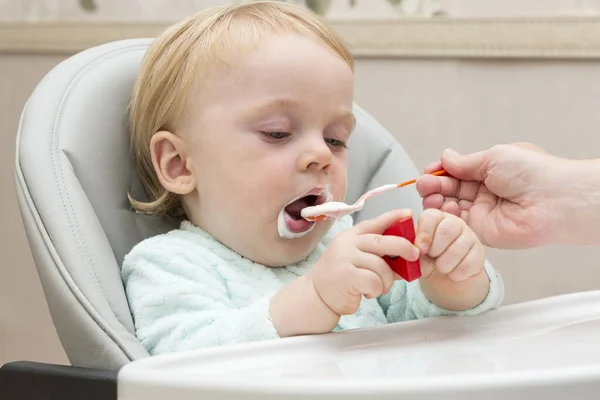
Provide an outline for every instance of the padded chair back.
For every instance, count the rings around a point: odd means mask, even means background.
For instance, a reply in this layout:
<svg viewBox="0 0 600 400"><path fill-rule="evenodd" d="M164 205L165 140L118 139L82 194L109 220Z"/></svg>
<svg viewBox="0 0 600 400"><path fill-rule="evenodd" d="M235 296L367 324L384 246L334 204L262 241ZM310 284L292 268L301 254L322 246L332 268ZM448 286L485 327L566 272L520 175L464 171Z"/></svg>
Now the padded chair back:
<svg viewBox="0 0 600 400"><path fill-rule="evenodd" d="M140 64L151 39L136 39L110 43L89 49L71 57L52 69L34 90L23 111L18 133L16 156L16 183L19 203L32 253L58 335L73 366L117 369L128 362L149 355L134 336L134 327L120 276L120 266L125 255L140 240L175 228L171 223L132 212L125 193L132 188L135 193L141 193L141 188L129 150L127 119L127 107ZM414 177L417 172L413 164L400 145L368 113L356 106L357 127L350 141L350 177L347 200L353 202L366 190L381 184L397 182ZM417 213L420 209L420 199L413 188L382 195L369 201L365 209L355 216L359 221L395 207L412 207Z"/></svg>

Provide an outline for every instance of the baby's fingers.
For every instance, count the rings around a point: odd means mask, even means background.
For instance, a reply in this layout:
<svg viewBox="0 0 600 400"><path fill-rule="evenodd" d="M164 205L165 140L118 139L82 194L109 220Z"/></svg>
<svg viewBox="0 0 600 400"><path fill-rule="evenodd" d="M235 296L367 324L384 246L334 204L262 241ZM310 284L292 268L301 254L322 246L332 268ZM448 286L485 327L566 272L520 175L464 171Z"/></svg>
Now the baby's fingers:
<svg viewBox="0 0 600 400"><path fill-rule="evenodd" d="M376 273L371 270L360 268L356 268L352 273L352 286L358 293L363 295L367 298L375 298L381 296L384 292L384 284L380 277Z"/></svg>
<svg viewBox="0 0 600 400"><path fill-rule="evenodd" d="M418 220L416 230L415 246L418 247L422 254L426 254L430 253L436 233L437 227L441 224L445 217L445 214L439 210L435 209L427 209L423 211ZM433 257L436 255L429 254Z"/></svg>
<svg viewBox="0 0 600 400"><path fill-rule="evenodd" d="M389 256L400 257L409 261L416 261L419 257L420 253L419 249L406 239L402 237L390 235L366 234L358 236L357 247L360 251L380 256Z"/></svg>
<svg viewBox="0 0 600 400"><path fill-rule="evenodd" d="M384 260L377 255L365 252L358 252L353 263L357 268L366 269L374 272L382 282L382 293L379 293L377 296L388 293L395 280L395 274Z"/></svg>
<svg viewBox="0 0 600 400"><path fill-rule="evenodd" d="M479 244L476 244L454 269L447 275L450 280L457 282L464 281L482 272L484 268L485 259L483 246Z"/></svg>
<svg viewBox="0 0 600 400"><path fill-rule="evenodd" d="M435 271L435 259L432 258L425 254L420 257L420 261L421 273L423 278L430 278L431 276Z"/></svg>
<svg viewBox="0 0 600 400"><path fill-rule="evenodd" d="M465 259L474 248L476 244L476 241L473 235L462 234L444 250L435 260L435 267L437 271L444 275L449 274L455 270L461 262Z"/></svg>
<svg viewBox="0 0 600 400"><path fill-rule="evenodd" d="M412 210L408 209L395 209L382 214L372 219L361 222L352 228L358 235L367 234L382 234L387 229L399 220L412 216Z"/></svg>

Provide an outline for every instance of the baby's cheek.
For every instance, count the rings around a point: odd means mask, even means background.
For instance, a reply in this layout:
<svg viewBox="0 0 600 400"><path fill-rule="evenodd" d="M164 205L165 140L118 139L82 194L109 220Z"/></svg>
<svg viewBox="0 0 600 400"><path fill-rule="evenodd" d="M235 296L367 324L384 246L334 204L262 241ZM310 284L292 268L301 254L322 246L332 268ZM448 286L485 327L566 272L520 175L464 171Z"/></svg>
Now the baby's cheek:
<svg viewBox="0 0 600 400"><path fill-rule="evenodd" d="M330 182L331 186L330 188L334 196L334 200L339 201L344 201L346 193L347 187L347 168L343 165L334 165L331 171L330 170L331 175Z"/></svg>

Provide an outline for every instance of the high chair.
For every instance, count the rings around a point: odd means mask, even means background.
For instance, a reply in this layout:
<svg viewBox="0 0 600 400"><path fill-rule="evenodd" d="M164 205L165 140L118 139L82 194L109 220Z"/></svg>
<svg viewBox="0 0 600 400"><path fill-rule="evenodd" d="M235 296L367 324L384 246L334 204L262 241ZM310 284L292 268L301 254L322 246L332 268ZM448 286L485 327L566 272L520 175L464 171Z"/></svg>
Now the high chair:
<svg viewBox="0 0 600 400"><path fill-rule="evenodd" d="M433 399L460 399L475 395L484 398L555 398L568 392L575 398L588 398L600 389L600 350L582 352L576 344L600 334L600 292L572 295L507 307L473 318L447 317L325 335L287 339L151 358L134 336L134 327L120 277L120 265L125 255L139 240L174 228L174 224L131 212L125 193L132 188L137 197L144 196L129 151L126 110L134 80L150 39L137 39L109 43L79 53L53 68L37 86L23 110L17 138L15 175L18 199L30 246L56 329L72 367L26 362L8 363L0 371L0 399L117 399L179 399L286 398L353 399L375 394L378 398ZM401 145L368 113L356 105L357 126L350 141L348 202L353 202L366 190L388 183L400 182L420 175ZM392 208L412 208L418 216L422 202L413 187L374 197L355 217L359 222ZM546 352L563 338L575 356L560 364ZM523 354L541 357L544 362L532 362L518 370ZM543 364L557 367L546 372ZM528 354L526 345L536 345Z"/></svg>

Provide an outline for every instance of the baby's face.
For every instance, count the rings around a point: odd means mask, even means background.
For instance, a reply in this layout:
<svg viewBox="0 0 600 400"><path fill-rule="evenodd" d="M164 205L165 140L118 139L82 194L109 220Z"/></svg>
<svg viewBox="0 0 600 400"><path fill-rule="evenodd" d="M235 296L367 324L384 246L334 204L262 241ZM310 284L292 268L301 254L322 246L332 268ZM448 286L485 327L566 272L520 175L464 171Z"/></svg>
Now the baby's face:
<svg viewBox="0 0 600 400"><path fill-rule="evenodd" d="M331 226L331 222L308 223L299 216L301 207L324 201L326 187L330 191L333 200L342 201L345 195L348 157L345 145L354 126L352 110L353 90L353 74L349 66L323 44L302 37L290 35L269 37L235 68L218 74L204 92L184 136L185 143L198 193L185 200L191 220L239 254L256 262L270 266L281 266L299 261L311 252Z"/></svg>

